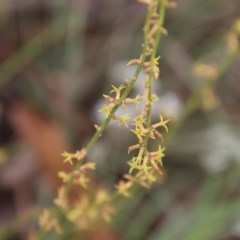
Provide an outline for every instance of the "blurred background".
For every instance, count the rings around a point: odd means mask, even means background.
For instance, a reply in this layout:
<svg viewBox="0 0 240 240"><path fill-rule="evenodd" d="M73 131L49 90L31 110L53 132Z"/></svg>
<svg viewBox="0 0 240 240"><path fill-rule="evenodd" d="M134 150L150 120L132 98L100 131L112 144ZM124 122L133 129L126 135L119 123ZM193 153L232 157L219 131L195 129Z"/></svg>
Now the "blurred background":
<svg viewBox="0 0 240 240"><path fill-rule="evenodd" d="M74 151L83 147L94 132L93 124L101 124L105 116L98 112L104 102L101 95L109 91L111 84L120 85L124 79L133 75L135 67L125 67L129 59L138 57L141 51L142 31L146 7L135 0L90 0L86 1L42 0L28 0L22 1L10 0L0 2L0 239L28 239L29 233L36 228L36 209L50 204L60 182L57 176L58 170L67 169L60 154L65 150ZM218 239L231 240L240 239L240 73L239 43L240 25L240 1L232 0L179 0L177 9L168 9L165 25L169 35L163 38L159 47L161 76L154 84L154 90L160 98L153 111L153 119L161 114L170 119L169 132L166 136L166 154L164 161L166 176L164 180L150 190L138 189L131 200L122 200L119 204L119 210L112 224L112 228L124 239L137 240L154 239L173 240L177 239L192 240ZM98 164L97 177L100 181L110 187L114 186L122 174L127 171L127 147L135 141L127 129L119 127L113 121L95 146L89 158ZM143 87L139 80L132 92L133 96L141 92ZM137 111L134 108L129 110L133 114Z"/></svg>

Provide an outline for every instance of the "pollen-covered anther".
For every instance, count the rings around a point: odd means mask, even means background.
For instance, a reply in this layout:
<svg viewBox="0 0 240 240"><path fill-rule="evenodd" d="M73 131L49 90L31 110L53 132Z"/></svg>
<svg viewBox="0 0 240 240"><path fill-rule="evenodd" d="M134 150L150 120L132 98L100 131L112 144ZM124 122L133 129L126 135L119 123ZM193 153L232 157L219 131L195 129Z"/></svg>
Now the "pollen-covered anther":
<svg viewBox="0 0 240 240"><path fill-rule="evenodd" d="M128 148L128 154L133 151L140 148L141 146L142 145L138 143L138 144L133 145Z"/></svg>
<svg viewBox="0 0 240 240"><path fill-rule="evenodd" d="M153 129L153 131L154 135L158 137L162 142L164 142L164 138L162 134L158 131L155 129Z"/></svg>

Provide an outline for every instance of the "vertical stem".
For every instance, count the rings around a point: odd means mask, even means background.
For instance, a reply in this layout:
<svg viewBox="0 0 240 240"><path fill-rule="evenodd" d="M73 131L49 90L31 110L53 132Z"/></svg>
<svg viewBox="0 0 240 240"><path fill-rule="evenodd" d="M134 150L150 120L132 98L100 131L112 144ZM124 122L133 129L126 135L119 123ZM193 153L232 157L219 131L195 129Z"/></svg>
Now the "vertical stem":
<svg viewBox="0 0 240 240"><path fill-rule="evenodd" d="M150 59L150 64L154 64L155 59L156 57L159 44L162 34L162 28L164 24L165 14L166 5L165 0L157 0L158 4L160 5L159 8L159 18L158 25L159 29L157 33L156 34L152 52ZM149 129L150 129L151 124L152 106L152 81L153 79L152 72L151 70L146 79L147 83L146 85L148 89L147 97L148 97L147 107L146 120L147 118L146 124L146 128ZM144 140L144 144L147 148L146 144L147 145L149 137L149 134L147 134Z"/></svg>

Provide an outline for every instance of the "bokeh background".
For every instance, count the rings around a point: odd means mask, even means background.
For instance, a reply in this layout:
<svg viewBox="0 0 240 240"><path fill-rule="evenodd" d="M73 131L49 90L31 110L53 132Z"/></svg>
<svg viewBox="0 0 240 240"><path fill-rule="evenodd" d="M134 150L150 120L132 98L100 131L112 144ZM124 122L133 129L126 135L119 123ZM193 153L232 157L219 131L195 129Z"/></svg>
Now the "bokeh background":
<svg viewBox="0 0 240 240"><path fill-rule="evenodd" d="M135 67L125 67L129 59L138 57L141 51L142 31L146 7L135 0L77 0L73 1L55 0L28 0L22 1L10 0L0 2L0 239L26 239L30 232L37 228L36 211L40 208L50 204L60 182L57 176L58 171L65 168L61 154L64 150L73 151L82 148L94 132L93 124L102 122L104 116L98 111L103 103L102 94L109 91L111 84L120 85L126 77L132 77ZM111 227L124 239L134 240L157 239L167 240L174 239L195 240L222 239L227 240L240 239L240 76L239 40L240 30L240 1L232 0L178 0L178 8L167 10L166 25L169 34L163 38L159 47L161 76L154 84L154 90L160 98L153 111L153 118L161 114L170 119L169 132L166 136L166 154L164 161L166 176L164 180L150 190L138 189L131 199L122 201ZM128 130L119 127L113 121L95 146L89 158L98 163L97 178L103 183L112 188L127 169L127 148L134 140ZM131 94L136 94L143 89L139 81ZM134 108L128 110L134 113Z"/></svg>

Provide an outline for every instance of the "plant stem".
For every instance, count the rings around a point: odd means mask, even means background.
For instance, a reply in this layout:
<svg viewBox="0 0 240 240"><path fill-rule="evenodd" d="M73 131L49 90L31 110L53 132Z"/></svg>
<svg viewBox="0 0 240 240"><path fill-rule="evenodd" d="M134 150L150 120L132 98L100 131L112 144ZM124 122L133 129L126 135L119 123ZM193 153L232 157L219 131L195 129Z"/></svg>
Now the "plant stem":
<svg viewBox="0 0 240 240"><path fill-rule="evenodd" d="M165 0L158 0L159 4L160 4L159 11L159 19L158 26L160 30L156 34L152 52L150 59L151 64L152 63L154 62L156 57L159 44L162 34L161 28L162 28L164 24L166 5ZM147 119L146 124L146 128L149 129L150 129L151 124L152 108L152 79L153 81L152 70L147 77L148 96L147 110L146 119ZM144 142L144 144L147 148L148 138L149 140L149 135L148 133L145 137Z"/></svg>

